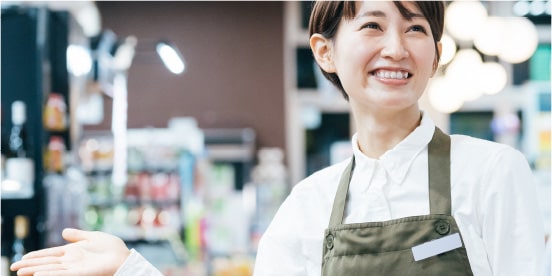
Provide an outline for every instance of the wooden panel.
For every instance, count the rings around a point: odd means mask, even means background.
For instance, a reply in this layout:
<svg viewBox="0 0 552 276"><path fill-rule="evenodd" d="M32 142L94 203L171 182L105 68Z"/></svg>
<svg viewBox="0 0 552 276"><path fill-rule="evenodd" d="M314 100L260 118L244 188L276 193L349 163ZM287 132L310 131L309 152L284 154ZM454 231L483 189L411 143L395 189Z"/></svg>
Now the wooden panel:
<svg viewBox="0 0 552 276"><path fill-rule="evenodd" d="M169 118L176 116L192 116L197 119L201 128L253 127L257 133L259 146L285 147L285 137L283 77L283 2L143 2L118 2L98 1L103 29L112 29L120 39L132 34L138 38L137 53L128 74L128 128L155 127L165 127ZM173 75L163 67L154 50L154 43L160 39L165 39L177 45L186 60L188 70L182 75ZM111 120L111 99L105 99L106 116L100 126L87 126L86 129L109 129Z"/></svg>

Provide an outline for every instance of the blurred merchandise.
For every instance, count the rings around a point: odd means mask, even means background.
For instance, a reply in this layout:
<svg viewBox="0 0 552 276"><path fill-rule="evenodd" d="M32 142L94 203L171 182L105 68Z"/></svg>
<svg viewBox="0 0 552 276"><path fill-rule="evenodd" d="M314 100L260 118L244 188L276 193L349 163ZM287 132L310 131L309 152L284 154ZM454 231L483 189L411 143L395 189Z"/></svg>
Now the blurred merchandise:
<svg viewBox="0 0 552 276"><path fill-rule="evenodd" d="M46 227L47 231L46 246L57 246L65 243L61 236L63 229L68 227L77 228L83 228L85 223L87 198L86 192L87 180L80 170L73 166L68 168L64 174L60 174L50 173L45 176L43 181L47 199L46 208Z"/></svg>
<svg viewBox="0 0 552 276"><path fill-rule="evenodd" d="M251 218L254 212L241 188L249 177L254 151L254 132L250 129L220 129L200 130L193 118L175 118L170 120L168 128L127 129L127 182L119 188L112 180L113 143L110 133L92 131L84 135L79 144L79 158L87 180L87 201L83 217L86 229L104 231L118 236L145 256L166 275L251 275L253 251L250 240ZM285 176L281 170L282 150L267 151L268 169ZM229 259L236 255L243 256L243 261L235 260L228 266L215 265L214 260ZM273 188L274 193L283 193ZM280 165L270 163L272 159ZM100 154L102 146L105 150Z"/></svg>
<svg viewBox="0 0 552 276"><path fill-rule="evenodd" d="M181 236L181 242L185 240L184 229L186 214L194 208L186 207L194 195L198 179L196 166L198 158L192 151L201 153L203 145L201 131L192 128L197 128L193 119L180 121L177 128L152 128L127 130L126 149L127 175L125 185L115 185L112 178L115 146L113 140L113 135L107 132L92 132L86 133L80 143L79 158L88 180L88 202L85 213L86 228L108 232L116 235L127 241L159 241L176 234Z"/></svg>
<svg viewBox="0 0 552 276"><path fill-rule="evenodd" d="M59 136L55 135L51 136L47 147L47 151L45 155L45 166L46 171L56 173L62 173L65 168L65 155L66 147L64 143L63 138Z"/></svg>
<svg viewBox="0 0 552 276"><path fill-rule="evenodd" d="M262 234L268 227L273 217L289 192L290 186L288 183L287 172L286 168L283 164L283 151L279 148L261 148L258 153L258 165L253 168L252 173L252 182L255 188L256 196L255 213L252 224L252 242L255 249Z"/></svg>
<svg viewBox="0 0 552 276"><path fill-rule="evenodd" d="M63 95L56 93L49 93L44 110L43 121L44 119L44 126L47 130L54 131L62 131L66 129L68 125L67 114L67 106L64 99Z"/></svg>
<svg viewBox="0 0 552 276"><path fill-rule="evenodd" d="M24 102L20 101L13 101L11 108L11 118L12 126L9 138L9 157L25 157L27 154L27 140L26 133L24 127L25 122L26 124L26 106Z"/></svg>
<svg viewBox="0 0 552 276"><path fill-rule="evenodd" d="M12 125L8 142L8 151L6 152L5 171L5 176L1 184L1 194L3 199L16 198L32 198L34 194L34 162L28 150L28 143L25 129L26 117L26 105L21 101L13 101L11 111L11 119Z"/></svg>
<svg viewBox="0 0 552 276"><path fill-rule="evenodd" d="M15 238L12 245L12 252L11 263L13 263L21 260L24 254L28 253L25 246L25 240L29 233L29 221L27 217L19 215L15 217L14 222L15 220L15 229L14 227ZM16 275L13 271L11 275Z"/></svg>
<svg viewBox="0 0 552 276"><path fill-rule="evenodd" d="M217 276L248 276L253 275L254 259L253 257L245 255L236 255L229 258L216 258L212 261L213 265L213 271L212 275Z"/></svg>
<svg viewBox="0 0 552 276"><path fill-rule="evenodd" d="M85 136L81 138L78 151L79 162L82 169L87 173L100 172L111 172L113 165L113 137L111 133L107 131L103 131L99 132L90 132Z"/></svg>

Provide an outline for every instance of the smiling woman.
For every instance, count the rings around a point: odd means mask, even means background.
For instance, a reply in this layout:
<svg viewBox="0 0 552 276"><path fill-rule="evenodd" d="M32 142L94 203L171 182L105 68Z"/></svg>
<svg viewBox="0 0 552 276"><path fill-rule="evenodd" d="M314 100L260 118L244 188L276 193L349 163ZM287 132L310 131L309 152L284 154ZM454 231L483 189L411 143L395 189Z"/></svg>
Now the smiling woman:
<svg viewBox="0 0 552 276"><path fill-rule="evenodd" d="M534 183L527 190L526 181L532 178L528 163L519 152L506 146L465 136L447 135L439 130L428 115L419 108L418 101L439 63L444 17L444 3L431 1L405 2L364 1L316 1L310 20L310 46L324 76L338 88L349 102L357 132L352 136L353 157L312 174L297 185L283 204L260 242L255 268L255 275L502 275L537 274L541 268L544 233L535 202ZM510 233L525 233L517 236L513 242Z"/></svg>

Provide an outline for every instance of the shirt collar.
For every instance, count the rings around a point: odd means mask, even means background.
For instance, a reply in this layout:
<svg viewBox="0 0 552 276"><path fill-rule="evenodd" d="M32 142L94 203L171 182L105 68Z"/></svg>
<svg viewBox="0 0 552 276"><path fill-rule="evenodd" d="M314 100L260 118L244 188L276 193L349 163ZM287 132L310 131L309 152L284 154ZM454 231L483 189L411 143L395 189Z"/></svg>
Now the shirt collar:
<svg viewBox="0 0 552 276"><path fill-rule="evenodd" d="M352 140L353 152L357 168L372 167L374 163L379 161L379 164L384 168L391 179L396 183L401 184L418 154L424 150L425 150L432 138L435 128L435 124L426 112L423 112L421 121L419 126L414 129L410 134L393 148L386 152L377 160L376 160L365 155L360 150L358 143L357 132L353 135Z"/></svg>

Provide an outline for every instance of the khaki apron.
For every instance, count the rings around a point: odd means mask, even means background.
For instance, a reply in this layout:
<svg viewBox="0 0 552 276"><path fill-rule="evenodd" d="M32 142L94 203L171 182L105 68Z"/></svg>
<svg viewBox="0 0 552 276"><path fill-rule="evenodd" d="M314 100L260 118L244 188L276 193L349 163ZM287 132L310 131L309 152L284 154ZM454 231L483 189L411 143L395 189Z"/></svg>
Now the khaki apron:
<svg viewBox="0 0 552 276"><path fill-rule="evenodd" d="M426 215L407 217L388 221L347 224L343 224L343 219L346 203L349 183L354 167L354 156L343 174L336 194L328 228L325 232L323 247L322 274L327 276L352 275L370 275L383 276L406 275L422 275L426 276L439 275L473 275L469 263L464 245L460 242L460 247L422 260L415 261L413 256L412 247L460 232L455 220L451 215L450 172L450 137L436 128L432 139L428 146L429 188L430 214Z"/></svg>

